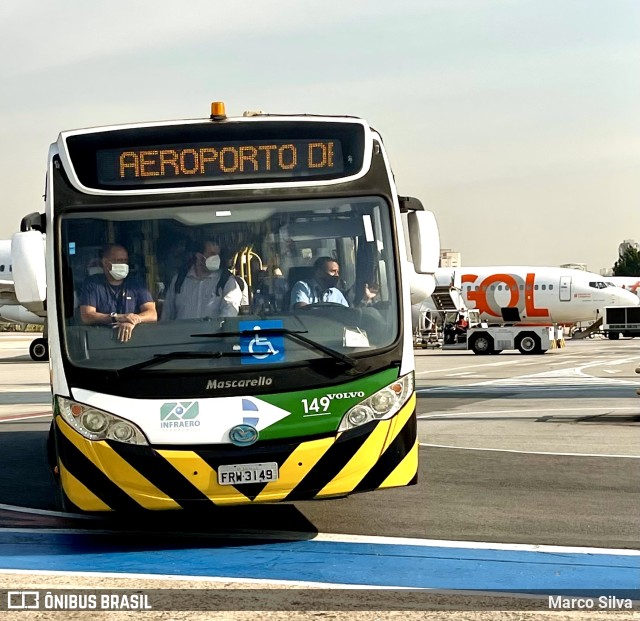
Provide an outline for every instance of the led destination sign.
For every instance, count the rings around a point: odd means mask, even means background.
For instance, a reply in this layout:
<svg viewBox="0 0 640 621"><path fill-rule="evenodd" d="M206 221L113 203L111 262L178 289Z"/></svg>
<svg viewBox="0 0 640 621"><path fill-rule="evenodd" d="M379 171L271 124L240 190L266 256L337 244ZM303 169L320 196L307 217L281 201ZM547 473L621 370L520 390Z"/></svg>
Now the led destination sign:
<svg viewBox="0 0 640 621"><path fill-rule="evenodd" d="M97 151L97 182L102 185L134 185L156 183L219 181L232 178L236 183L246 179L330 176L343 174L344 170L342 147L340 140L310 140L287 140L179 143L156 146L125 147Z"/></svg>
<svg viewBox="0 0 640 621"><path fill-rule="evenodd" d="M165 124L104 129L100 131L78 132L65 137L64 142L75 176L82 186L109 191L261 183L320 181L352 177L363 169L366 150L366 128L360 120L346 121L271 120L247 122Z"/></svg>

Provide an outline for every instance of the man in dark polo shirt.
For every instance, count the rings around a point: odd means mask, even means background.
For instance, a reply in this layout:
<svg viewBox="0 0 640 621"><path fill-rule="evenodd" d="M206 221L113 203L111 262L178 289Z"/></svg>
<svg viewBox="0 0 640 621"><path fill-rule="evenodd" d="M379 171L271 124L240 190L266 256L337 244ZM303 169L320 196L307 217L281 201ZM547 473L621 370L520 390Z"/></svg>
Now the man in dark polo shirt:
<svg viewBox="0 0 640 621"><path fill-rule="evenodd" d="M101 259L103 273L90 277L85 281L80 298L80 317L84 324L113 324L118 340L124 342L129 341L136 325L143 322L157 322L156 306L150 293L141 282L129 278L128 252L121 244L111 244L103 247Z"/></svg>

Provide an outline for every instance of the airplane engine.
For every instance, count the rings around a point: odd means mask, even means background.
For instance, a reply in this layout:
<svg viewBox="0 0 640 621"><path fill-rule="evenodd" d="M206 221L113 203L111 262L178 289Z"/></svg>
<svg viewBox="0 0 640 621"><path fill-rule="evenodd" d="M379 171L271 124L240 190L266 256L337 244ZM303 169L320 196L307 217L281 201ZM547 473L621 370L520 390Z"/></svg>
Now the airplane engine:
<svg viewBox="0 0 640 621"><path fill-rule="evenodd" d="M418 274L414 272L410 274L410 294L412 306L421 303L432 294L435 289L436 284L435 277L431 274ZM409 269L413 268L409 265Z"/></svg>
<svg viewBox="0 0 640 621"><path fill-rule="evenodd" d="M31 312L21 305L4 305L0 307L0 318L10 322L42 325L44 322L43 318Z"/></svg>

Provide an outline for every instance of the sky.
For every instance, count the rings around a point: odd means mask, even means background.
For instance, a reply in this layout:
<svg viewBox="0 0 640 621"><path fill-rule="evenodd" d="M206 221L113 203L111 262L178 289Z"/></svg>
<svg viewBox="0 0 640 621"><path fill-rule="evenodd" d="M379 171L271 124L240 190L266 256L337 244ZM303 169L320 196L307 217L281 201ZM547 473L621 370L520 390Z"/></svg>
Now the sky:
<svg viewBox="0 0 640 621"><path fill-rule="evenodd" d="M623 239L640 239L640 1L631 0L324 0L320 3L297 0L189 1L111 0L101 3L78 0L3 0L0 6L0 181L4 190L0 203L0 239L10 238L25 214L41 210L48 149L62 130L129 122L208 117L211 101L225 101L229 117L250 109L276 113L346 114L364 118L383 136L400 194L416 196L437 216L442 247L461 252L463 265L555 265L585 262L591 272L614 266Z"/></svg>

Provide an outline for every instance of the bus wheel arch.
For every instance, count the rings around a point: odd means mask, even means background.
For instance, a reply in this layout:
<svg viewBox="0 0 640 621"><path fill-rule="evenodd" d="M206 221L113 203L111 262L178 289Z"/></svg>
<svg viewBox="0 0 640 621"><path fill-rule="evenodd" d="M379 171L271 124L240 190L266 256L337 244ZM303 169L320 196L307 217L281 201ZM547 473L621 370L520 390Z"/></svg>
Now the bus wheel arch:
<svg viewBox="0 0 640 621"><path fill-rule="evenodd" d="M56 436L56 424L54 419L50 427L46 444L47 460L49 467L50 476L53 482L55 490L55 507L57 511L68 513L80 514L85 513L69 499L63 488L60 473L59 459Z"/></svg>

